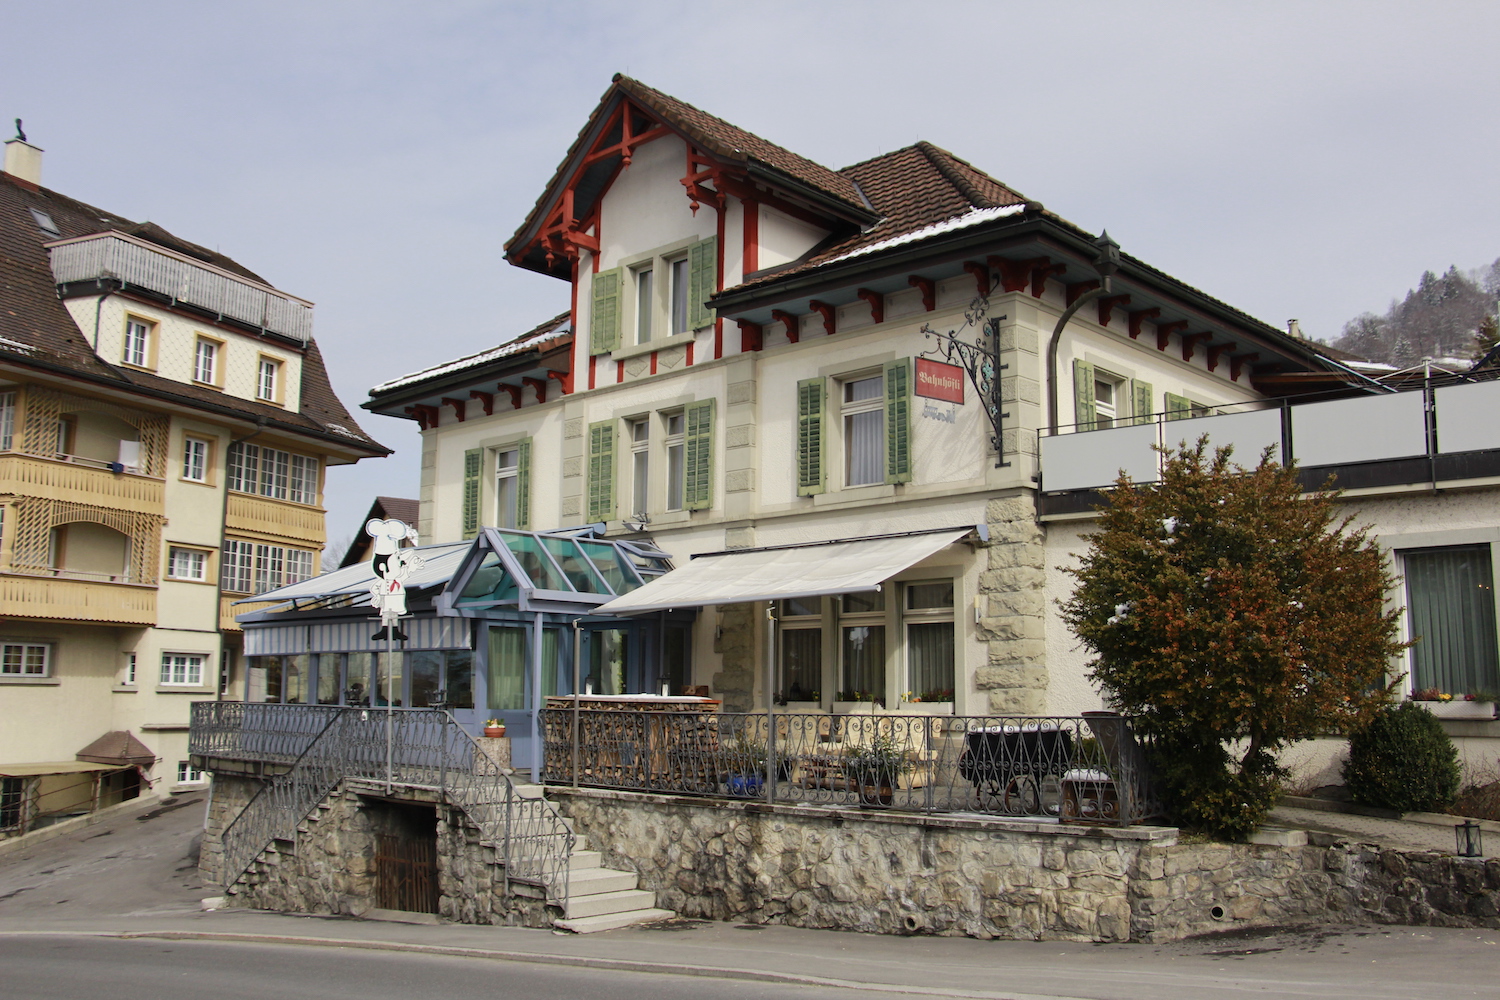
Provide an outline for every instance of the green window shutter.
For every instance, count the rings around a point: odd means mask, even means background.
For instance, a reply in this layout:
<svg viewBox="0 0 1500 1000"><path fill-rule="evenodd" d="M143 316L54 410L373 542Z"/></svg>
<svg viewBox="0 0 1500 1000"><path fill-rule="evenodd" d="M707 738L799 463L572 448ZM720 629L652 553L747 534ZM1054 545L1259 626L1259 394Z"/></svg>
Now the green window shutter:
<svg viewBox="0 0 1500 1000"><path fill-rule="evenodd" d="M689 262L689 327L694 330L710 325L714 319L714 310L706 305L706 300L717 291L717 237L711 237L696 244L691 248Z"/></svg>
<svg viewBox="0 0 1500 1000"><path fill-rule="evenodd" d="M709 509L712 505L713 465L713 419L716 400L710 399L688 405L685 410L684 463L684 508L688 510Z"/></svg>
<svg viewBox="0 0 1500 1000"><path fill-rule="evenodd" d="M479 526L479 511L481 488L481 477L483 453L482 449L474 449L465 451L462 499L462 524L463 538L468 539L476 537Z"/></svg>
<svg viewBox="0 0 1500 1000"><path fill-rule="evenodd" d="M517 492L516 525L518 529L529 529L531 525L530 520L530 467L532 448L532 438L526 438L518 443L516 487Z"/></svg>
<svg viewBox="0 0 1500 1000"><path fill-rule="evenodd" d="M1176 420L1185 419L1191 416L1192 403L1185 397L1167 393L1164 396L1166 416L1166 420Z"/></svg>
<svg viewBox="0 0 1500 1000"><path fill-rule="evenodd" d="M912 478L911 431L912 373L910 359L900 359L886 364L884 368L886 399L885 427L887 442L886 471L885 482L889 484L910 482Z"/></svg>
<svg viewBox="0 0 1500 1000"><path fill-rule="evenodd" d="M825 379L819 377L798 382L798 427L797 490L799 497L823 493L826 489L825 468L825 424L826 390Z"/></svg>
<svg viewBox="0 0 1500 1000"><path fill-rule="evenodd" d="M1151 384L1136 380L1131 381L1132 412L1135 424L1146 424L1151 423L1154 412L1153 398L1153 388Z"/></svg>
<svg viewBox="0 0 1500 1000"><path fill-rule="evenodd" d="M1094 391L1094 365L1080 359L1075 359L1073 363L1075 398L1075 416L1076 430L1083 431L1095 429L1097 418Z"/></svg>
<svg viewBox="0 0 1500 1000"><path fill-rule="evenodd" d="M592 288L592 307L590 329L590 353L596 355L610 352L618 348L620 340L620 296L621 268L596 273L593 277Z"/></svg>
<svg viewBox="0 0 1500 1000"><path fill-rule="evenodd" d="M589 425L588 516L590 521L606 521L613 519L615 511L614 490L614 458L615 428L613 420Z"/></svg>

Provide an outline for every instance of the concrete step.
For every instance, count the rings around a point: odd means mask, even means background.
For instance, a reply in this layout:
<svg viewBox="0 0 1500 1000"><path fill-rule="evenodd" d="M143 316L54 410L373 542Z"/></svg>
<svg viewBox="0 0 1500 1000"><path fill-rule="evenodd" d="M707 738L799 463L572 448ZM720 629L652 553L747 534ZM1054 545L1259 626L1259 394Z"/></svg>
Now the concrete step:
<svg viewBox="0 0 1500 1000"><path fill-rule="evenodd" d="M636 889L629 889L583 896L575 898L570 895L565 912L566 919L571 919L621 913L628 911L647 909L655 906L655 892Z"/></svg>
<svg viewBox="0 0 1500 1000"><path fill-rule="evenodd" d="M669 919L676 915L673 911L655 908L646 909L587 917L563 919L555 922L554 926L559 929L581 934L591 933L610 930L642 923L646 923Z"/></svg>
<svg viewBox="0 0 1500 1000"><path fill-rule="evenodd" d="M573 872L602 867L602 853L597 851L575 849L569 859L569 870Z"/></svg>
<svg viewBox="0 0 1500 1000"><path fill-rule="evenodd" d="M638 885L638 875L633 872L625 872L602 868L591 868L568 872L568 894L570 899L603 893L636 889Z"/></svg>

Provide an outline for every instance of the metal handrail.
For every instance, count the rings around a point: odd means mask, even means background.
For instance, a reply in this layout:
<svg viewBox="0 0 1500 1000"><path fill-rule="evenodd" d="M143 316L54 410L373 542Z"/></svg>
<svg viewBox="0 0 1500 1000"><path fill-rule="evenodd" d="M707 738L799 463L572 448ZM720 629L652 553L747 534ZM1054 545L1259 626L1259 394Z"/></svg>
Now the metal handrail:
<svg viewBox="0 0 1500 1000"><path fill-rule="evenodd" d="M550 800L522 796L509 775L447 711L428 709L391 709L389 740L385 710L323 706L262 706L240 703L203 703L194 706L191 753L212 757L268 759L300 737L306 741L287 772L272 776L221 834L223 885L232 887L250 868L256 859L274 840L294 840L297 827L344 780L354 778L439 791L443 800L459 808L479 830L481 842L494 846L505 870L506 888L515 880L541 886L551 901L567 906L569 859L577 839ZM279 731L256 731L257 709L276 709L260 717L281 722ZM238 745L225 735L233 731L230 719L240 724ZM318 719L327 719L319 732L308 732ZM301 733L289 724L300 715ZM265 749L253 746L258 737L265 737Z"/></svg>

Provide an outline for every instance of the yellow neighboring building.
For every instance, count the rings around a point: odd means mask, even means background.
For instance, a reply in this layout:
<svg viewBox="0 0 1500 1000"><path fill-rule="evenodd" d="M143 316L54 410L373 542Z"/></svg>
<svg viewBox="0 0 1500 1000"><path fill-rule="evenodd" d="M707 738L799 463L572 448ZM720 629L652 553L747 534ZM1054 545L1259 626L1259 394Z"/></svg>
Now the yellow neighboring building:
<svg viewBox="0 0 1500 1000"><path fill-rule="evenodd" d="M132 222L40 187L41 150L18 138L7 143L0 181L0 837L133 795L145 784L161 792L203 780L188 764L189 704L229 692L241 641L231 601L318 574L325 535L322 495L326 467L390 453L363 432L334 394L312 335L312 303L279 291L235 262L147 223Z"/></svg>

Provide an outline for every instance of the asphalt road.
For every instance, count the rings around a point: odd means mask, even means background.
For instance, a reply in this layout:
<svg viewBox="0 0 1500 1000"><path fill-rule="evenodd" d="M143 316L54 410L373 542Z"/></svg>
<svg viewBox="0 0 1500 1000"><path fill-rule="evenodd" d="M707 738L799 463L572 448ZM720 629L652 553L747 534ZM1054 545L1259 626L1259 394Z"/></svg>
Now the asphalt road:
<svg viewBox="0 0 1500 1000"><path fill-rule="evenodd" d="M1419 927L1329 927L1260 931L1156 945L1106 945L883 936L692 920L581 937L531 929L307 917L234 909L204 912L198 902L220 890L200 886L194 863L204 798L196 793L132 815L122 815L0 858L0 1000L49 998L298 997L421 998L431 996L632 998L925 996L1035 1000L1243 1000L1248 995L1316 1000L1447 1000L1500 997L1500 931Z"/></svg>

